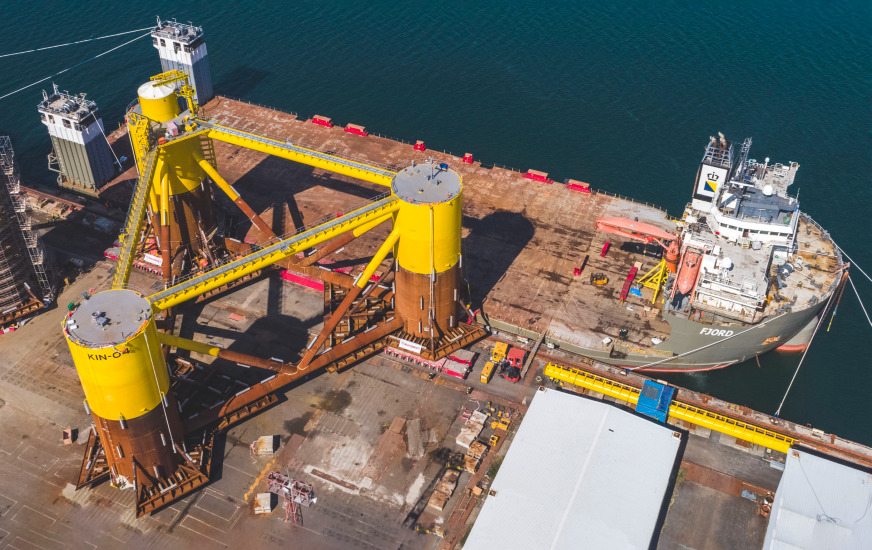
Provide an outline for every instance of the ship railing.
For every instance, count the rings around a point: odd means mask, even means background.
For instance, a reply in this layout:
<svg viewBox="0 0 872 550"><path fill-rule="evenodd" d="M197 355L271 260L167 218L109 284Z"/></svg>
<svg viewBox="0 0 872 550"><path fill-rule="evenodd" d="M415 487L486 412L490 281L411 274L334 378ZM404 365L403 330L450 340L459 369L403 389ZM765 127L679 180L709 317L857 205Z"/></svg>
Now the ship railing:
<svg viewBox="0 0 872 550"><path fill-rule="evenodd" d="M787 222L780 221L781 215L777 216L773 218L769 216L761 216L746 214L741 214L734 212L729 212L719 208L719 211L726 216L726 219L731 220L746 221L759 223L781 228L790 228L790 224L792 220L793 214L784 214L789 217Z"/></svg>
<svg viewBox="0 0 872 550"><path fill-rule="evenodd" d="M292 111L288 111L279 109L269 105L262 104L248 100L222 94L221 97L234 101L244 103L258 107L275 111L280 112L284 114L288 114L294 117L298 117L297 113Z"/></svg>
<svg viewBox="0 0 872 550"><path fill-rule="evenodd" d="M807 212L801 212L801 219L811 224L821 231L821 235L832 243L835 254L840 264L844 264L844 259L840 249L833 240L828 230L826 229L809 215Z"/></svg>

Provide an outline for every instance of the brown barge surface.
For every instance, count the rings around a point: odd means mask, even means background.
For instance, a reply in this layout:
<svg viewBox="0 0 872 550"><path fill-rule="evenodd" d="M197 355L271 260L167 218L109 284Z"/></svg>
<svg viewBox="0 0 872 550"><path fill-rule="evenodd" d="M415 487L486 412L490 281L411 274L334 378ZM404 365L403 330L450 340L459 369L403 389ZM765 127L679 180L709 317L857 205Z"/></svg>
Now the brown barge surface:
<svg viewBox="0 0 872 550"><path fill-rule="evenodd" d="M585 193L559 183L551 184L525 178L524 173L503 168L464 163L461 158L437 151L417 151L411 144L370 134L365 137L345 132L341 126L329 128L280 112L217 96L204 107L201 117L227 126L385 168L398 169L427 156L449 164L462 175L464 183L463 270L471 285L472 306L482 308L487 317L519 328L533 335L549 331L555 339L587 347L597 347L604 336L618 337L618 331L637 315L618 303L618 286L598 287L585 283L590 273L605 272L611 281L622 281L633 262L643 258L614 246L605 260L598 255L607 238L594 230L594 219L604 215L633 218L667 228L676 228L665 211L657 207L600 192ZM280 204L286 221L272 221L277 233L312 222L331 212L340 212L384 190L377 186L216 141L215 148L221 174L260 212ZM344 263L362 263L374 252L378 239L361 239L335 257ZM638 344L668 335L668 325L659 322L633 325L644 329L630 331L628 342ZM587 267L580 278L572 273L588 255ZM642 269L656 266L657 258L648 258ZM273 215L267 211L263 216L268 223Z"/></svg>

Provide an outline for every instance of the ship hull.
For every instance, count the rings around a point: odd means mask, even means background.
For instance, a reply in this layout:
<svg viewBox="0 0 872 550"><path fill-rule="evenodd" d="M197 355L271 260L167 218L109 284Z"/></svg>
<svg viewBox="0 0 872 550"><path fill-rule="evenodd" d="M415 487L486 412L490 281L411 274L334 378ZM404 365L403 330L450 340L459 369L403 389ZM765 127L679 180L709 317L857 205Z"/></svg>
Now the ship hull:
<svg viewBox="0 0 872 550"><path fill-rule="evenodd" d="M612 348L599 350L590 349L582 351L582 355L613 365L631 368L636 368L662 361L658 364L640 369L646 372L693 372L717 369L748 360L783 346L801 333L806 334L808 325L815 326L827 302L822 302L810 308L773 317L755 325L735 326L705 324L668 314L664 316L671 327L670 339L647 350L636 348L636 352L626 353L625 357L616 355ZM698 349L695 353L684 354Z"/></svg>

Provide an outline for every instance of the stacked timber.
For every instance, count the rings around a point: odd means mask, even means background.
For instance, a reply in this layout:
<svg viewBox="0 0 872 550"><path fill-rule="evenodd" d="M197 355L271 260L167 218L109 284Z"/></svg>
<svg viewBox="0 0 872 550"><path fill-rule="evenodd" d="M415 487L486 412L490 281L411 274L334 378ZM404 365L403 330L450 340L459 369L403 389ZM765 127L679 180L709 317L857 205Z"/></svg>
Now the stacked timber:
<svg viewBox="0 0 872 550"><path fill-rule="evenodd" d="M428 502L428 506L440 511L442 511L456 488L460 473L453 469L448 469L442 476Z"/></svg>

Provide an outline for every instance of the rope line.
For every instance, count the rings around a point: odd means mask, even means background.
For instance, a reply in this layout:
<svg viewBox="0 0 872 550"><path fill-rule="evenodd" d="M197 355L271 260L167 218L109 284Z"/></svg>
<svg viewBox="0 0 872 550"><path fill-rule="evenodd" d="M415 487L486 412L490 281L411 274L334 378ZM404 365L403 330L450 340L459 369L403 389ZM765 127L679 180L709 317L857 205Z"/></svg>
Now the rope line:
<svg viewBox="0 0 872 550"><path fill-rule="evenodd" d="M871 283L872 281L872 277L863 270L839 245L834 242L833 243L841 252L844 256L848 258L848 260L852 262L852 266L859 270Z"/></svg>
<svg viewBox="0 0 872 550"><path fill-rule="evenodd" d="M778 418L781 412L783 406L795 380L814 338L822 324L825 315L824 314L828 309L831 301L835 293L832 293L823 309L810 339L804 350L796 369L787 388L779 406L774 415L774 418Z"/></svg>
<svg viewBox="0 0 872 550"><path fill-rule="evenodd" d="M859 302L867 321L872 327L872 318L871 320L869 314L867 311L854 284L852 278L847 279L851 284L853 290Z"/></svg>
<svg viewBox="0 0 872 550"><path fill-rule="evenodd" d="M96 59L121 48L135 41L150 35L150 33L146 33L133 39L101 53L70 67L64 69L46 77L1 96L0 95L0 100L4 99L17 93L32 87L71 70Z"/></svg>
<svg viewBox="0 0 872 550"><path fill-rule="evenodd" d="M115 37L142 31L151 30L151 27L147 28L144 28L92 38L50 46L21 51L12 53L0 54L0 58L8 57L31 53L79 44L90 42L103 39Z"/></svg>
<svg viewBox="0 0 872 550"><path fill-rule="evenodd" d="M168 435L173 449L173 453L177 453L171 427L166 408L166 394L161 391L159 380L156 372L156 368L154 362L154 357L150 348L149 339L146 334L145 341L155 380L158 393L161 397L161 407L165 417L165 420L168 431Z"/></svg>

